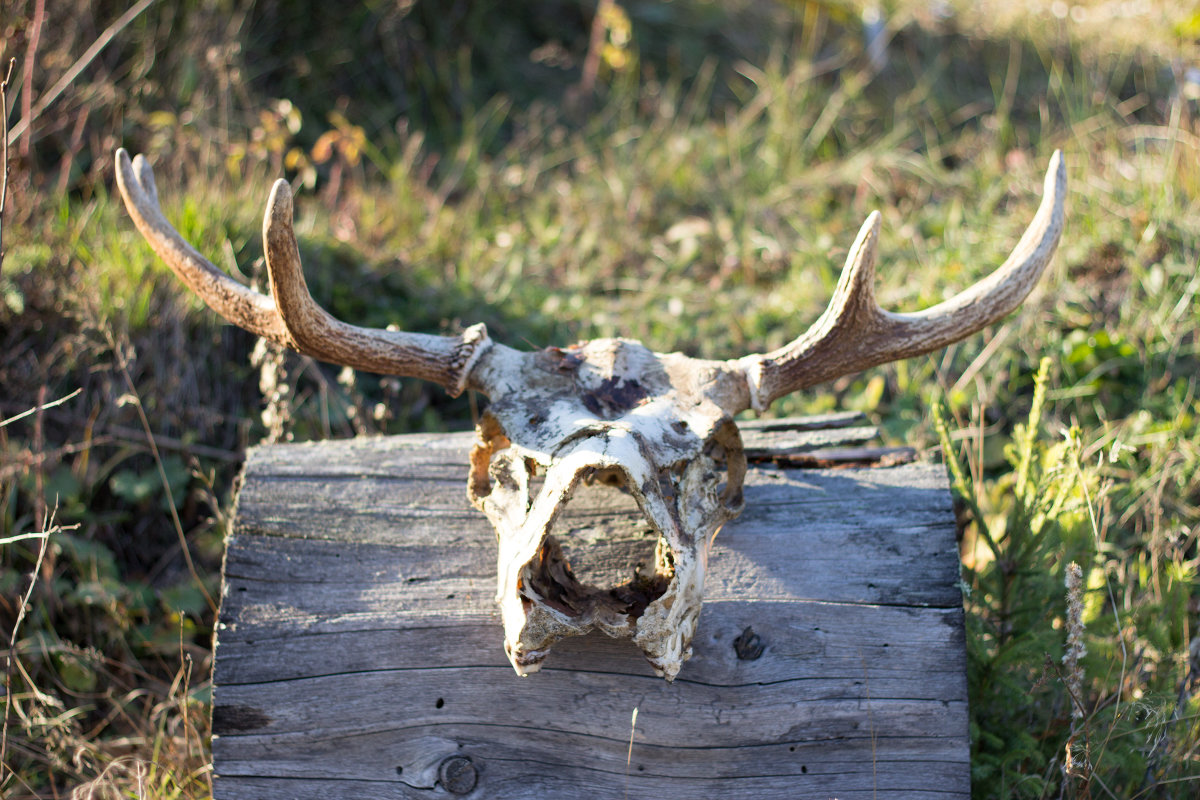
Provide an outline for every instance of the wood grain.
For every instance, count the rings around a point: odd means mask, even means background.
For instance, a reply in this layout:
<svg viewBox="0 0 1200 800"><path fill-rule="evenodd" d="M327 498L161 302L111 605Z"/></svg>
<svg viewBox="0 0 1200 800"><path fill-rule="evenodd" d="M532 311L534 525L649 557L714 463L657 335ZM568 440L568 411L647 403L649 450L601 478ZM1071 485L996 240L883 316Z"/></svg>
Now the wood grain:
<svg viewBox="0 0 1200 800"><path fill-rule="evenodd" d="M234 533L229 540L216 657L213 749L217 800L249 798L453 797L438 770L448 757L469 758L474 798L617 797L694 798L967 798L969 794L965 659L954 520L943 468L923 463L882 469L800 470L758 463L747 476L746 511L717 535L710 555L705 604L691 658L673 685L655 677L632 643L596 635L559 642L540 674L517 678L502 651L495 592L495 533L465 499L468 435L450 433L256 448L248 456ZM644 522L613 489L581 490L556 529L585 573L601 580L619 575L654 550ZM824 448L865 441L860 419L840 415L810 431L766 431L779 446ZM633 708L639 709L631 761L626 765ZM840 439L829 425L854 427Z"/></svg>

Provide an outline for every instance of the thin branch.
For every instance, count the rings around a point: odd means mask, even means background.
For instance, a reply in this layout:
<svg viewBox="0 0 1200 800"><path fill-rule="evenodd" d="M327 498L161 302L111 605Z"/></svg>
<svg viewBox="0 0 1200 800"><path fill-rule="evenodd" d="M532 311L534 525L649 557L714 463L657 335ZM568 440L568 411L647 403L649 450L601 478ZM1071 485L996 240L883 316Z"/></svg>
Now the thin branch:
<svg viewBox="0 0 1200 800"><path fill-rule="evenodd" d="M82 389L78 388L73 392L66 396L48 403L42 404L7 419L0 420L0 428L26 417L57 406L67 402L76 396L81 393ZM0 213L2 213L2 208L0 208Z"/></svg>
<svg viewBox="0 0 1200 800"><path fill-rule="evenodd" d="M0 538L0 546L12 544L21 541L32 539L47 539L50 533L42 532L34 532L32 533L25 533L3 538Z"/></svg>
<svg viewBox="0 0 1200 800"><path fill-rule="evenodd" d="M3 724L0 728L0 788L4 787L4 773L7 766L6 756L8 740L9 717L11 713L13 696L12 681L14 672L13 663L19 630L23 621L41 570L42 563L46 555L51 534L59 532L64 529L54 523L54 513L52 510L43 521L42 532L16 538L42 538L35 564L30 576L29 586L21 598L9 640L9 646L5 661L5 696ZM10 775L17 778L16 773L10 769ZM74 529L77 525L69 527Z"/></svg>

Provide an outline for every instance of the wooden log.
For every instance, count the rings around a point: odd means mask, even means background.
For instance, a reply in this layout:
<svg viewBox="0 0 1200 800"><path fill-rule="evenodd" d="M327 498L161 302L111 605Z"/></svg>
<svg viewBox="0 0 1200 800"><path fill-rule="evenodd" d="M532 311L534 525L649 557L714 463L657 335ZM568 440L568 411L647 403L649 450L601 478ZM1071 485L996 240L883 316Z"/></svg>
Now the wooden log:
<svg viewBox="0 0 1200 800"><path fill-rule="evenodd" d="M943 467L921 463L882 469L794 470L775 463L780 450L797 453L869 441L861 429L839 438L829 426L864 427L844 414L802 431L744 425L747 449L770 461L752 465L746 481L746 511L713 541L694 656L671 685L656 677L632 643L596 635L559 642L539 674L518 679L504 656L495 593L495 534L465 498L469 434L425 435L255 448L248 455L236 522L227 550L214 682L214 794L217 799L378 797L569 798L967 798L969 785L964 638L954 519ZM577 570L596 582L610 582L653 554L654 541L633 506L613 502L614 491L580 490L557 528Z"/></svg>

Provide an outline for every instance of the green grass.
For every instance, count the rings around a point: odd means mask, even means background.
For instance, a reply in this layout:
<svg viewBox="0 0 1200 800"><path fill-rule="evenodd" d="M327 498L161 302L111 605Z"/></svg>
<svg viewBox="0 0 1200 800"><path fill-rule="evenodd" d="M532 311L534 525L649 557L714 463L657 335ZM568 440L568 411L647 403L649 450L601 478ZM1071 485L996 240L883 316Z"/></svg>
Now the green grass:
<svg viewBox="0 0 1200 800"><path fill-rule="evenodd" d="M454 13L417 48L412 25L435 25L424 3L408 18L373 3L337 24L297 27L292 45L273 38L296 9L230 1L224 9L156 7L136 20L37 123L34 154L15 164L0 285L0 420L80 389L69 401L0 428L0 629L12 631L24 592L32 599L16 633L2 794L52 797L88 781L99 797L203 797L208 790L206 738L214 593L238 452L263 436L252 338L221 324L175 282L134 231L112 190L110 153L120 143L154 160L166 215L213 262L255 273L265 194L281 171L298 187L297 229L312 293L343 320L439 332L484 320L495 339L526 348L620 334L661 349L722 358L776 347L800 333L822 310L859 225L873 208L884 214L878 296L887 309L916 310L969 285L1003 260L1034 213L1049 153L1063 149L1072 186L1060 253L1019 314L943 352L872 370L775 403L773 415L862 408L897 442L951 451L962 512L975 794L980 797L1192 797L1200 771L1200 676L1188 659L1197 639L1200 454L1197 332L1200 328L1200 106L1176 85L1180 65L1197 56L1194 14L1163 2L1137 24L1101 24L1107 4L1087 4L1085 19L1009 18L987 5L955 4L958 16L933 18L922 3L889 7L889 65L877 73L865 59L855 3L628 3L634 36L624 69L603 68L590 103L571 96L587 44L588 6L548 2L496 28L485 3ZM335 370L289 356L291 432L297 439L469 427L473 402L419 383L362 375L340 382ZM65 18L38 63L35 86L47 87L119 11L92 5ZM1082 565L1087 649L1079 698L1063 682L1066 564ZM565 68L530 60L530 51L554 41ZM224 62L202 69L209 47L234 45ZM1067 743L1088 765L1063 774ZM362 44L399 30L392 52ZM33 3L14 12L16 30L27 31ZM371 57L353 69L341 56L359 49ZM343 146L321 160L319 141ZM378 77L402 64L397 84Z"/></svg>

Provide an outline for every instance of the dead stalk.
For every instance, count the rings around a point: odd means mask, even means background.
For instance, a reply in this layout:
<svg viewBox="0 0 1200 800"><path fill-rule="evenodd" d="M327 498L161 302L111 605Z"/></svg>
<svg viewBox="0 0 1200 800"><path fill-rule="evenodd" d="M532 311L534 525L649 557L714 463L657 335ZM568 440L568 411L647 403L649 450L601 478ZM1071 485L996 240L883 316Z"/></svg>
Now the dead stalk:
<svg viewBox="0 0 1200 800"><path fill-rule="evenodd" d="M30 574L29 585L21 599L9 639L8 650L5 659L5 703L3 723L0 729L0 790L5 786L5 776L9 721L11 715L13 694L12 679L14 672L13 662L16 651L17 637L38 580L48 548L50 536L64 529L53 522L56 509L43 518L42 531L37 533L25 534L8 539L0 540L0 544L8 544L28 538L37 538L41 540L34 567ZM17 778L15 771L10 771L10 777Z"/></svg>
<svg viewBox="0 0 1200 800"><path fill-rule="evenodd" d="M635 706L632 713L631 724L631 728L626 767L625 774L625 800L628 800L628 794L629 772L631 766L632 752L636 730L636 723L639 709Z"/></svg>
<svg viewBox="0 0 1200 800"><path fill-rule="evenodd" d="M154 460L161 483L168 499L167 505L179 540L180 547L191 577L205 598L211 611L216 614L217 605L198 573L191 555L189 545L174 503L169 501L173 495L168 477L165 470L156 439L144 410L140 396L129 372L124 352L119 346L111 332L108 332L108 342L113 351L118 369L129 391L128 397L136 410L144 432L147 444Z"/></svg>
<svg viewBox="0 0 1200 800"><path fill-rule="evenodd" d="M27 45L22 84L22 120L27 130L31 130L29 123L32 117L33 77L33 72L36 62L36 55L45 18L45 0L37 0L31 25L32 32ZM20 153L23 158L28 158L31 144L31 136L27 134L21 144ZM12 135L19 136L21 131L17 130Z"/></svg>
<svg viewBox="0 0 1200 800"><path fill-rule="evenodd" d="M1086 736L1081 748L1076 744L1086 712L1083 705L1083 670L1080 660L1087 653L1084 642L1083 601L1084 586L1082 569L1076 562L1067 565L1065 582L1067 601L1067 643L1066 652L1062 659L1065 673L1063 677L1072 706L1072 718L1069 736L1065 745L1063 772L1065 781L1072 783L1078 778L1086 789L1090 775L1091 769Z"/></svg>
<svg viewBox="0 0 1200 800"><path fill-rule="evenodd" d="M10 58L5 77L0 84L0 139L2 151L3 168L0 180L0 275L3 271L4 250L3 239L3 219L8 189L9 167L8 140L8 103L7 90L15 64L15 58Z"/></svg>
<svg viewBox="0 0 1200 800"><path fill-rule="evenodd" d="M45 403L40 403L32 409L23 412L6 419L0 420L0 428L4 427L12 423L31 415L39 415L44 411L66 403L81 393L82 389L77 388L76 390L65 396L56 400Z"/></svg>

